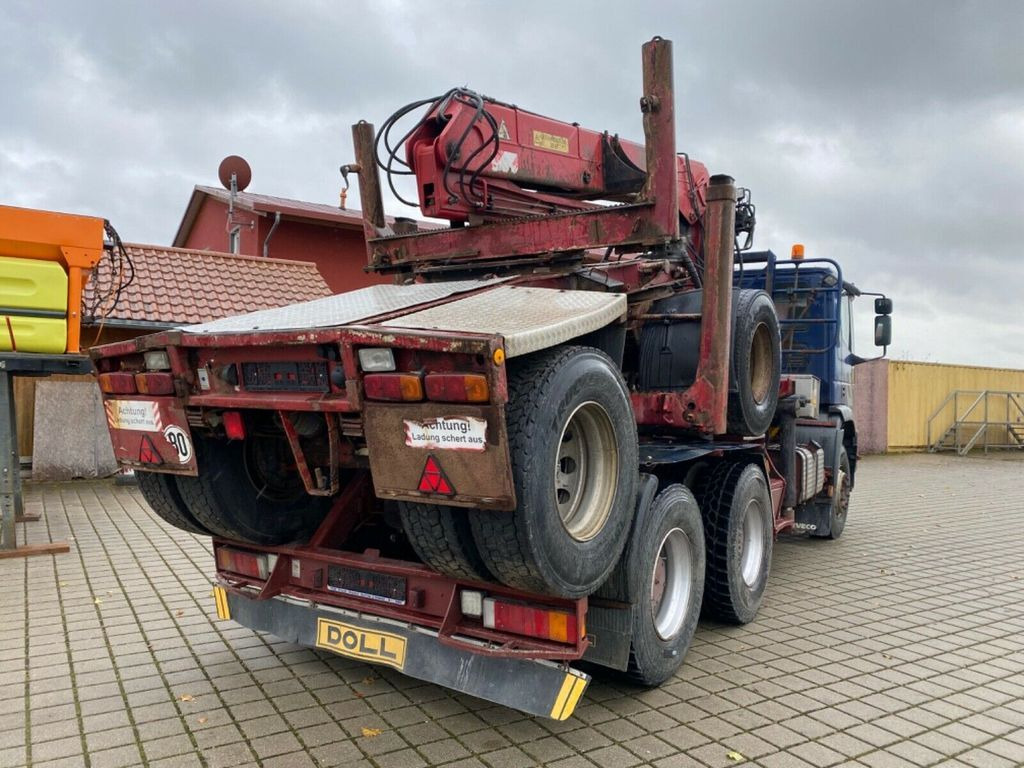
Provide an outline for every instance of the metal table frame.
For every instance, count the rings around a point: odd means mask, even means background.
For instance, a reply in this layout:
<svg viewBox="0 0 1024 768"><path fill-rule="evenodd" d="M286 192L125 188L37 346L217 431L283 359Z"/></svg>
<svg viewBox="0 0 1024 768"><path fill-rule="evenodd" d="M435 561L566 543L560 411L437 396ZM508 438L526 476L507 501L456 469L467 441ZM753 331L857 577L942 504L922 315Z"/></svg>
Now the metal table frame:
<svg viewBox="0 0 1024 768"><path fill-rule="evenodd" d="M0 512L0 558L67 552L69 548L67 542L51 542L46 544L17 546L16 523L25 520L20 477L20 458L14 396L14 377L19 376L45 377L54 374L86 374L92 372L92 364L88 357L81 355L54 355L12 352L0 354Z"/></svg>

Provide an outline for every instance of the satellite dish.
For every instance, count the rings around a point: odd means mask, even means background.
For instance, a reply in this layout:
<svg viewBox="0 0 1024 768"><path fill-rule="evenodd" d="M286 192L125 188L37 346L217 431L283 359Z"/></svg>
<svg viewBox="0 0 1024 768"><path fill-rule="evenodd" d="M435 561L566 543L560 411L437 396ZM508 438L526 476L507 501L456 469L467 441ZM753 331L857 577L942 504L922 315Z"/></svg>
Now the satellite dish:
<svg viewBox="0 0 1024 768"><path fill-rule="evenodd" d="M245 190L250 183L252 176L252 172L250 167L246 160L240 156L232 155L223 159L219 165L218 174L221 184L228 190L232 189L231 181L234 174L236 182L236 188L239 192Z"/></svg>

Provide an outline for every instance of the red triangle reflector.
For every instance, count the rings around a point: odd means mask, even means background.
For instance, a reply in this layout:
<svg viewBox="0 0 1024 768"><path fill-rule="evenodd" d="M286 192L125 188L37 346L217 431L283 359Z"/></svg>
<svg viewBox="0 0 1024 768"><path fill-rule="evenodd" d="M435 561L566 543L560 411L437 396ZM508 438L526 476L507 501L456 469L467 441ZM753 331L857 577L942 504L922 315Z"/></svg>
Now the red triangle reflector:
<svg viewBox="0 0 1024 768"><path fill-rule="evenodd" d="M418 491L426 493L433 493L450 496L455 495L455 490L441 468L439 463L435 457L432 455L427 457L418 487Z"/></svg>
<svg viewBox="0 0 1024 768"><path fill-rule="evenodd" d="M139 460L141 463L159 465L163 463L163 460L151 439L148 435L143 435L140 442Z"/></svg>

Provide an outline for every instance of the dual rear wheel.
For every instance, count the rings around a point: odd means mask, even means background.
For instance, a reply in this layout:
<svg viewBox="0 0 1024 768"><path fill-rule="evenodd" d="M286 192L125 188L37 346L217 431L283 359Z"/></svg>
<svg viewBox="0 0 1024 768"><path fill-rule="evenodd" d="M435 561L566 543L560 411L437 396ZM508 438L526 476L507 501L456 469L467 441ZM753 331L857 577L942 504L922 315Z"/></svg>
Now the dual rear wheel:
<svg viewBox="0 0 1024 768"><path fill-rule="evenodd" d="M603 352L588 347L568 346L545 351L509 365L506 419L517 506L514 511L465 510L441 505L401 503L402 524L414 548L424 561L441 572L456 578L499 581L517 589L574 598L591 593L606 579L625 547L636 495L638 442L628 391L619 370Z"/></svg>
<svg viewBox="0 0 1024 768"><path fill-rule="evenodd" d="M154 512L171 525L194 534L209 535L266 546L305 541L313 534L328 511L332 499L308 495L294 466L289 447L283 438L266 437L243 441L232 441L195 435L194 439L197 458L204 470L196 477L180 476L140 471L136 472L140 491Z"/></svg>

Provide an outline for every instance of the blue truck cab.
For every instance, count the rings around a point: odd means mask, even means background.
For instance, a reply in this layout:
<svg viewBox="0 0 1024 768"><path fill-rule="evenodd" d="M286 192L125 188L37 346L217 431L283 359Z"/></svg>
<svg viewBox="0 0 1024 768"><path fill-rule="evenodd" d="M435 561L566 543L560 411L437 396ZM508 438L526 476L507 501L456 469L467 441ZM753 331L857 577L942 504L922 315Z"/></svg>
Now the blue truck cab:
<svg viewBox="0 0 1024 768"><path fill-rule="evenodd" d="M817 409L803 402L797 404L794 439L798 445L819 445L824 451L826 472L830 473L832 493L848 494L854 483L857 459L857 432L853 409L854 366L866 360L853 353L853 301L865 293L844 280L841 264L829 258L803 258L803 246L794 246L794 259L781 261L771 250L743 253L735 267L734 288L765 290L773 299L779 320L783 378L801 382L806 393L809 375L817 378ZM816 498L807 503L794 505L795 528L820 536L838 536L846 519L836 520L836 501L831 498ZM881 294L866 294L876 296L875 343L884 347L889 343L891 301Z"/></svg>

